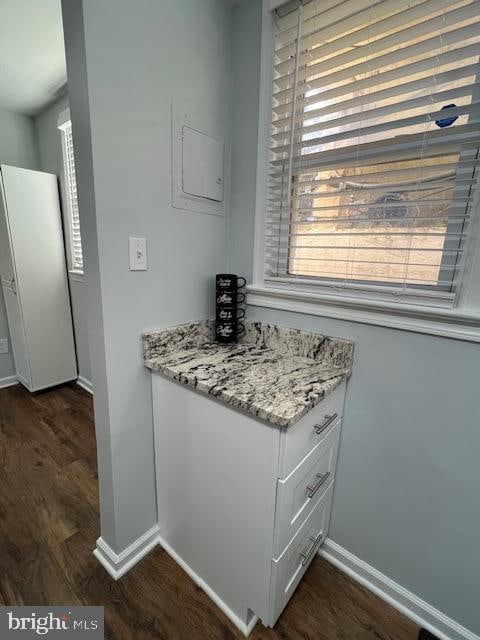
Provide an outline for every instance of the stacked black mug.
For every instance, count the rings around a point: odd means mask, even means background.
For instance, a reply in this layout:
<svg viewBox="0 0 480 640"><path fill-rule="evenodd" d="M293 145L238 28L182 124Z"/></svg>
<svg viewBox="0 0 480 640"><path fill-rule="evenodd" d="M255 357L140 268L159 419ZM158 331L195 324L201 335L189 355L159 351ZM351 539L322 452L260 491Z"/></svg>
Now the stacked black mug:
<svg viewBox="0 0 480 640"><path fill-rule="evenodd" d="M230 343L235 341L245 330L244 324L240 320L245 317L245 310L237 306L245 302L245 294L238 291L247 284L245 278L232 274L216 274L216 312L215 335L217 341L223 343Z"/></svg>

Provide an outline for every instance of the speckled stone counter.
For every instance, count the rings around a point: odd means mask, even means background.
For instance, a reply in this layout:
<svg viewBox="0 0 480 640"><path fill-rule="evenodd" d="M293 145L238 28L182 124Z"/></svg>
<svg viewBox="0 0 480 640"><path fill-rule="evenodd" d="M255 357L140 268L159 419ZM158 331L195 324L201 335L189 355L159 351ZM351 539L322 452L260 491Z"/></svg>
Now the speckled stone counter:
<svg viewBox="0 0 480 640"><path fill-rule="evenodd" d="M295 423L350 375L353 361L353 342L347 340L278 327L258 322L245 322L246 331L238 343L227 345L214 343L214 321L207 320L154 331L148 331L143 334L144 362L146 367L215 397L230 405L281 427L288 427Z"/></svg>

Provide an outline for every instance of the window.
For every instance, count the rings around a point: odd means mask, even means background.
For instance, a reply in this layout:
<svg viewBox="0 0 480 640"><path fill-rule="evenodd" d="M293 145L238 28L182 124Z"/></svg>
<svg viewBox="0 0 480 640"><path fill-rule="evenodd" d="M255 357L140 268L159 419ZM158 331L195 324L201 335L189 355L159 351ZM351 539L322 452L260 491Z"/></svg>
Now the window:
<svg viewBox="0 0 480 640"><path fill-rule="evenodd" d="M460 288L474 202L480 139L479 123L480 19L477 1L465 0L313 0L307 3L291 2L276 14L273 90L265 248L265 279L272 283L291 283L332 293L444 307L455 306Z"/></svg>
<svg viewBox="0 0 480 640"><path fill-rule="evenodd" d="M77 194L74 156L72 132L69 110L60 115L58 128L61 130L64 168L66 221L65 222L68 241L67 252L69 263L69 270L79 274L83 274L83 257Z"/></svg>

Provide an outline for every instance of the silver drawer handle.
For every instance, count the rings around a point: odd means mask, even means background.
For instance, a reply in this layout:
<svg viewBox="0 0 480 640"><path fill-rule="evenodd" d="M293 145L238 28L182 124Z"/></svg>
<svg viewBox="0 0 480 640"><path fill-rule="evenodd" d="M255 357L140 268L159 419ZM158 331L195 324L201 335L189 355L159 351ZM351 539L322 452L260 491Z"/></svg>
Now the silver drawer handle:
<svg viewBox="0 0 480 640"><path fill-rule="evenodd" d="M318 473L317 472L316 477L319 478L319 479L314 486L308 485L307 485L306 489L308 493L308 498L312 498L322 485L326 482L330 475L329 471L324 474L323 475Z"/></svg>
<svg viewBox="0 0 480 640"><path fill-rule="evenodd" d="M323 532L320 532L317 537L313 538L315 537L310 536L309 538L312 542L312 544L310 548L306 551L305 552L301 552L299 555L303 557L302 566L304 566L308 562L315 549L317 544L322 537Z"/></svg>
<svg viewBox="0 0 480 640"><path fill-rule="evenodd" d="M315 433L318 435L322 433L324 431L337 419L338 415L339 414L335 413L332 415L326 415L325 418L325 422L322 424L315 424L314 427Z"/></svg>

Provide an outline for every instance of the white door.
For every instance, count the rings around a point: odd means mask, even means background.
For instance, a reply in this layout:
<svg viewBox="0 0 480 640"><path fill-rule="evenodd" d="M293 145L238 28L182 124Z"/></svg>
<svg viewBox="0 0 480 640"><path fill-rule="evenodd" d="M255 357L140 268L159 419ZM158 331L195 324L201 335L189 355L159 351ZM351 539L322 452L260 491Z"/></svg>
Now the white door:
<svg viewBox="0 0 480 640"><path fill-rule="evenodd" d="M15 286L15 280L7 281L2 278L2 287L9 326L12 348L17 375L20 381L28 387L31 387L31 381L25 335L18 296Z"/></svg>

